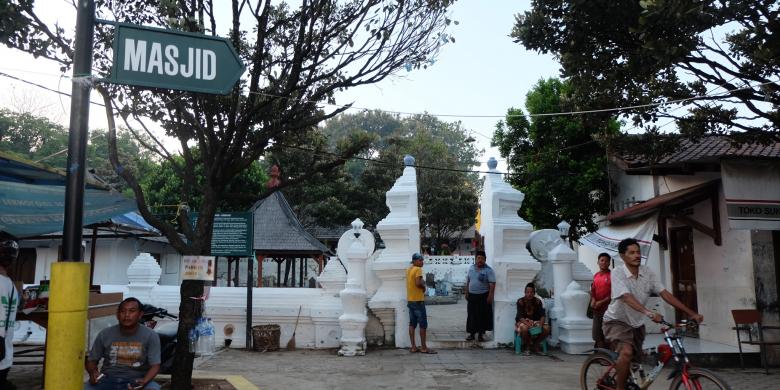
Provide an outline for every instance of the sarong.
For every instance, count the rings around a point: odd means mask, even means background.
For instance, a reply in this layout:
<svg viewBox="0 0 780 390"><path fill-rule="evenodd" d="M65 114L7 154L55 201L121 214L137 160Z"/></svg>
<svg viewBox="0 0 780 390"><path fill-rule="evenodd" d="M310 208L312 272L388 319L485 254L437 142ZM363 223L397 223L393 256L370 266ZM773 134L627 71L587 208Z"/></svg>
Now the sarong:
<svg viewBox="0 0 780 390"><path fill-rule="evenodd" d="M467 300L467 333L482 333L493 330L493 311L492 304L488 304L487 299L489 293L477 294L469 293Z"/></svg>

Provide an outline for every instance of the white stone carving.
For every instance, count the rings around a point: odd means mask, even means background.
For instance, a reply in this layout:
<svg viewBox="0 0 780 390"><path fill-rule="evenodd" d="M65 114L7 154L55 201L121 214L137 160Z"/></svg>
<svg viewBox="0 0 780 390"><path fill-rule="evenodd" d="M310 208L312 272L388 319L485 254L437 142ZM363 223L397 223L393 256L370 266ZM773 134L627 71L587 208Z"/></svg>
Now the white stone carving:
<svg viewBox="0 0 780 390"><path fill-rule="evenodd" d="M338 247L342 250L350 243L345 255L339 255L348 259L348 278L345 289L340 294L343 309L343 313L339 318L342 333L341 340L341 347L337 353L341 356L361 356L366 354L366 343L365 330L368 320L366 302L367 304L367 295L364 287L366 270L365 264L373 248L373 237L369 231L362 229L364 223L358 219L352 222L353 229L344 233L339 241ZM370 249L365 245L370 243Z"/></svg>
<svg viewBox="0 0 780 390"><path fill-rule="evenodd" d="M551 329L550 344L557 345L559 336L559 322L564 316L564 311L561 299L561 295L572 280L572 264L576 259L576 255L562 239L549 253L549 261L552 265L553 275L553 291L554 303L553 307L549 312L552 323Z"/></svg>
<svg viewBox="0 0 780 390"><path fill-rule="evenodd" d="M317 278L318 283L320 284L327 295L334 296L338 296L339 292L345 288L347 278L346 267L341 259L337 257L333 257L328 262L323 270Z"/></svg>
<svg viewBox="0 0 780 390"><path fill-rule="evenodd" d="M410 264L412 254L419 251L420 245L416 172L414 166L414 160L410 155L403 160L406 166L401 177L397 179L394 185L386 194L386 203L391 212L377 224L377 229L386 247L373 264L373 271L381 281L380 286L370 299L368 305L377 316L385 327L392 321L395 324L408 324L408 311L406 303L405 270ZM411 346L406 326L395 326L394 334L386 334L386 345L394 345L402 348ZM394 317L391 321L388 317L391 313Z"/></svg>
<svg viewBox="0 0 780 390"><path fill-rule="evenodd" d="M514 318L516 314L516 300L524 295L524 286L532 280L541 267L525 248L533 227L517 215L525 195L505 182L502 176L497 170L497 161L492 157L487 164L491 172L486 175L480 202L482 223L479 232L484 238L487 262L494 270L497 277L496 290L494 298L494 336L491 344L495 346L499 343L511 343L514 339Z"/></svg>
<svg viewBox="0 0 780 390"><path fill-rule="evenodd" d="M148 253L140 253L131 263L127 269L129 295L137 298L145 303L155 304L155 300L151 290L157 286L162 271L155 258Z"/></svg>
<svg viewBox="0 0 780 390"><path fill-rule="evenodd" d="M561 350L566 353L571 354L583 354L592 349L593 343L591 331L592 327L592 320L588 319L586 315L587 306L590 300L590 295L584 291L577 281L571 281L564 292L558 296L560 296L564 311L564 316L559 322L559 339Z"/></svg>
<svg viewBox="0 0 780 390"><path fill-rule="evenodd" d="M529 240L529 247L533 257L541 263L541 269L537 277L537 288L543 288L549 292L554 291L553 269L552 263L549 260L549 252L561 242L560 234L558 230L552 229L541 229L531 233Z"/></svg>

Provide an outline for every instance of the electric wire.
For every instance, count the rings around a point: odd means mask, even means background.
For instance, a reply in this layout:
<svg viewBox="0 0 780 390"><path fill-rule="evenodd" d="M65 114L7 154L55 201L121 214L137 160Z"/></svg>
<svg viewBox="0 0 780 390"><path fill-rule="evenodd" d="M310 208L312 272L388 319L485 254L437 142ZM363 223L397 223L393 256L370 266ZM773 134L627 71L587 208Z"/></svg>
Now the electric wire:
<svg viewBox="0 0 780 390"><path fill-rule="evenodd" d="M724 89L724 91L712 94L716 90L723 87L723 85L716 86L712 91L699 95L659 102L608 108L584 110L547 113L538 113L534 114L528 113L496 115L468 114L447 114L427 113L387 110L355 106L351 104L339 104L313 100L302 99L301 102L320 104L340 108L355 110L367 111L380 110L386 113L409 116L425 114L436 117L459 118L500 118L523 117L532 118L537 117L568 116L609 112L626 111L644 108L659 107L701 99L740 91L777 83L777 81L768 81L761 83L752 85L748 84L742 87L730 89ZM6 77L33 85L61 94L66 94L49 88L8 74L0 71L0 76ZM251 91L250 94L281 99L291 99L289 97L258 91ZM474 133L487 138L488 137L476 132ZM70 76L63 76L61 77L70 78Z"/></svg>

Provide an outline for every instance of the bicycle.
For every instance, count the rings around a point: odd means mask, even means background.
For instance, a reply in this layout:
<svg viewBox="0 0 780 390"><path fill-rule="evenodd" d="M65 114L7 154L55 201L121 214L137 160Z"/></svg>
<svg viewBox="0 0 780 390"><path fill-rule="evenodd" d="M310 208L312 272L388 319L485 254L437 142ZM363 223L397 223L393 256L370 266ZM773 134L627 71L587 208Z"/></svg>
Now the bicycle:
<svg viewBox="0 0 780 390"><path fill-rule="evenodd" d="M691 366L683 345L686 329L690 326L696 326L695 322L688 323L684 320L676 326L662 320L661 324L665 342L656 348L650 348L651 355L657 356L657 364L646 375L643 364L632 362L630 374L627 381L626 390L643 390L649 388L661 372L662 368L673 358L676 366L668 378L673 379L669 387L670 390L678 390L682 389L691 390L713 389L730 390L729 385L711 371L701 368L696 368ZM583 364L580 373L580 381L582 389L611 390L616 389L616 363L618 356L616 352L601 348L596 348Z"/></svg>

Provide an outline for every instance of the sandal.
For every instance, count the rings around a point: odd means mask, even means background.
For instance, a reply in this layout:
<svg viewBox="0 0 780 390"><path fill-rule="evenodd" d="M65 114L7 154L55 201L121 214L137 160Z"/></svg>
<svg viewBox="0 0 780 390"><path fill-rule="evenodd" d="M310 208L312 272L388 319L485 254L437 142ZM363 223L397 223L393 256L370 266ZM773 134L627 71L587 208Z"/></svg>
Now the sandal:
<svg viewBox="0 0 780 390"><path fill-rule="evenodd" d="M417 353L421 352L418 348L414 347L409 350L410 353Z"/></svg>
<svg viewBox="0 0 780 390"><path fill-rule="evenodd" d="M420 350L419 352L423 354L437 354L438 352L434 350L430 349L425 349L427 350Z"/></svg>

